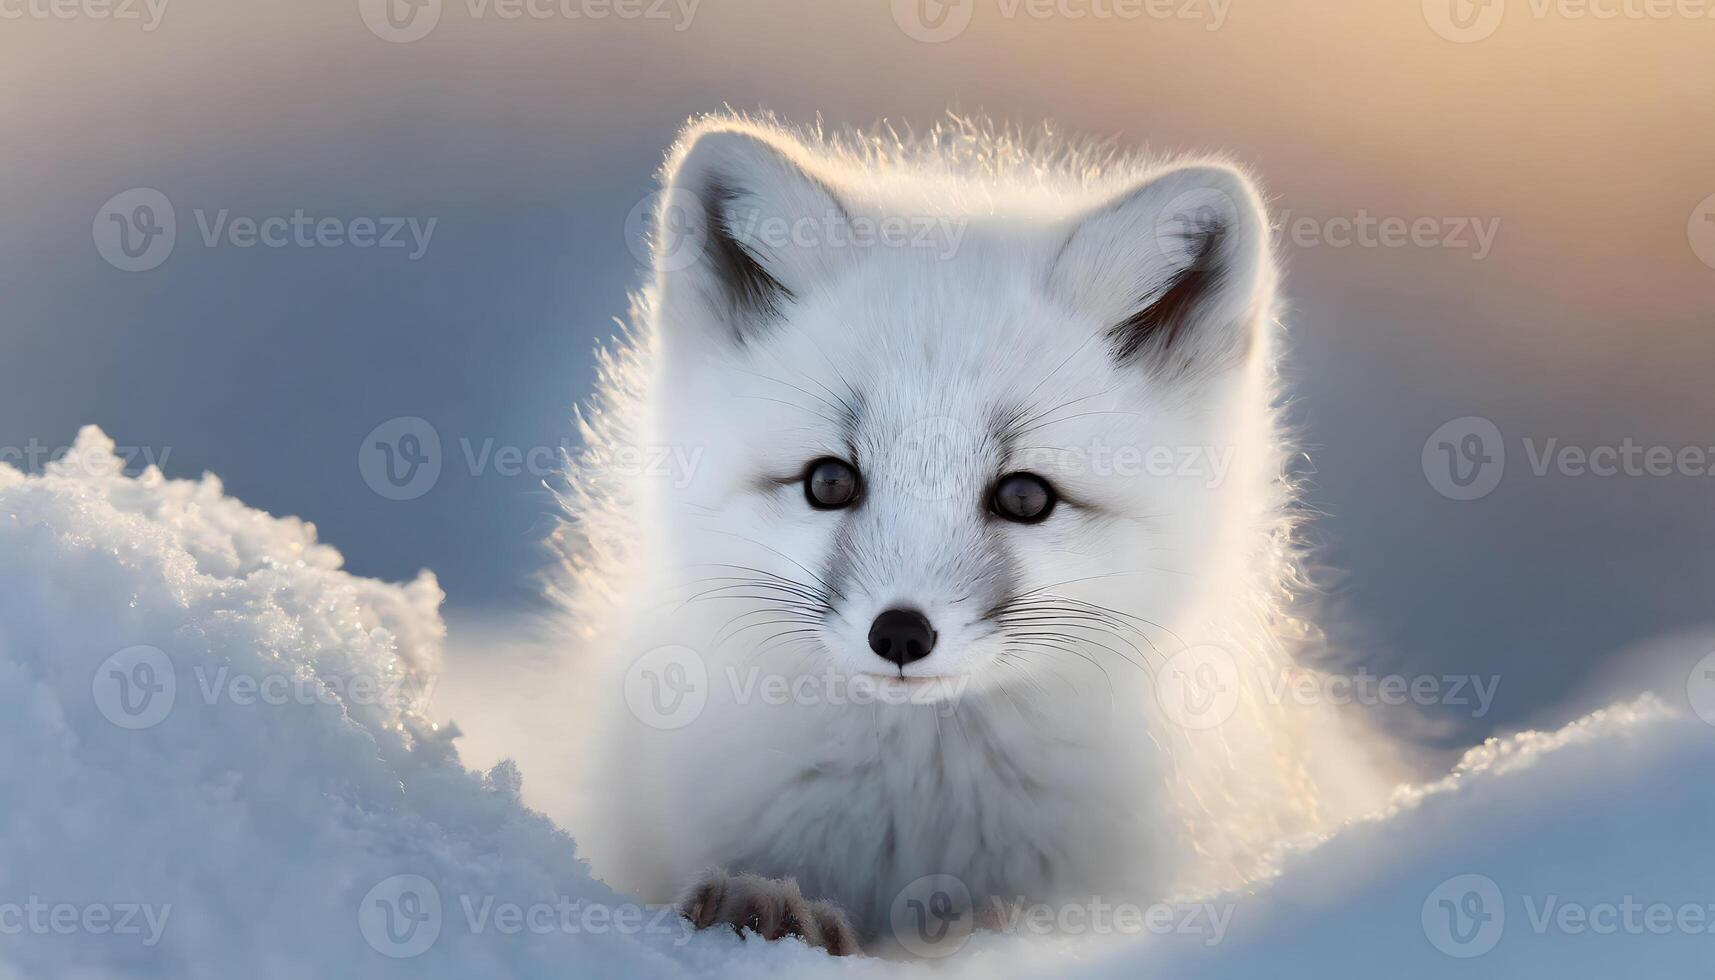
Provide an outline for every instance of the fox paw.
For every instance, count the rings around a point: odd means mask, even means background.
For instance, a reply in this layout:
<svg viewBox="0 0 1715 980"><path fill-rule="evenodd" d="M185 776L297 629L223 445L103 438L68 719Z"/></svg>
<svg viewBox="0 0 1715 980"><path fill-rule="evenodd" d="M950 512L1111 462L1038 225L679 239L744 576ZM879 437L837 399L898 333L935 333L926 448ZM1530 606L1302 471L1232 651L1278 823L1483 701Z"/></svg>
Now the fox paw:
<svg viewBox="0 0 1715 980"><path fill-rule="evenodd" d="M739 934L753 933L768 941L796 935L811 947L824 949L832 956L842 956L862 953L854 932L841 909L825 901L810 902L803 898L795 879L771 879L749 874L733 875L713 868L689 888L677 907L697 930L726 925Z"/></svg>

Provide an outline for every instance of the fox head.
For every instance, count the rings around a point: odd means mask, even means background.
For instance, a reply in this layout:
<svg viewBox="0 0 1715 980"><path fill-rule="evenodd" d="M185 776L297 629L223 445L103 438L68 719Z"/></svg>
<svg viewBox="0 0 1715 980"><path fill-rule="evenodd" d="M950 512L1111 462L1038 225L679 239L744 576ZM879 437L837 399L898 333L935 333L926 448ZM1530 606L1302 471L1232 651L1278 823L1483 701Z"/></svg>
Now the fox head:
<svg viewBox="0 0 1715 980"><path fill-rule="evenodd" d="M1243 557L1269 505L1259 487L1278 476L1267 406L1275 275L1261 201L1247 177L1222 163L1182 164L1070 189L848 166L777 131L730 122L692 129L670 160L655 214L654 280L647 299L657 347L648 424L651 442L679 449L697 465L654 488L649 547L676 587L712 609L713 638L793 650L799 663L909 686L954 679L985 687L1083 668L1116 672L1160 663Z"/></svg>

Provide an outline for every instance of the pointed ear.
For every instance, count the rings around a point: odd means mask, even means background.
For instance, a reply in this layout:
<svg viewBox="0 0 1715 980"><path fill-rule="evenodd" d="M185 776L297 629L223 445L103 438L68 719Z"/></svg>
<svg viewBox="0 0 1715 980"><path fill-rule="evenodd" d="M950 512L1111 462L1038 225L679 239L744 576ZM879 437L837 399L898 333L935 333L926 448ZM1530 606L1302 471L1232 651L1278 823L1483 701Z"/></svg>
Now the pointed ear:
<svg viewBox="0 0 1715 980"><path fill-rule="evenodd" d="M1161 377L1177 377L1190 372L1218 371L1242 362L1273 301L1274 273L1263 206L1253 186L1240 172L1219 165L1181 167L1155 176L1123 192L1077 220L1050 266L1049 292L1098 318L1104 325L1116 359L1137 362Z"/></svg>
<svg viewBox="0 0 1715 980"><path fill-rule="evenodd" d="M709 129L688 136L670 163L666 189L661 197L654 250L655 270L667 304L698 303L734 340L743 343L778 317L786 304L832 276L843 264L854 261L849 215L830 187L811 171L808 155L782 137L738 129Z"/></svg>

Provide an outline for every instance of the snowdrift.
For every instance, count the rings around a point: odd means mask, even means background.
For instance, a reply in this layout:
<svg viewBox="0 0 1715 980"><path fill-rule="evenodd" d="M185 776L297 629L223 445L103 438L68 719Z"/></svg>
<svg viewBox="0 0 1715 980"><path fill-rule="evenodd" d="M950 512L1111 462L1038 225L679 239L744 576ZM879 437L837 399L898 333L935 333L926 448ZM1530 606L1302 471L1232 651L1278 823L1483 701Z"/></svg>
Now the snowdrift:
<svg viewBox="0 0 1715 980"><path fill-rule="evenodd" d="M911 963L830 959L801 945L687 932L671 911L641 906L593 881L576 856L575 828L560 828L520 803L521 772L508 762L479 774L461 766L450 727L430 720L445 631L431 574L398 586L352 576L307 523L257 512L224 495L220 483L125 475L108 438L89 427L66 457L31 477L0 465L0 978L157 977L535 977L973 974L1064 976L1257 977L1707 975L1715 963L1715 851L1706 840L1715 798L1715 730L1645 697L1553 731L1480 746L1442 783L1399 791L1394 807L1333 837L1283 847L1278 873L1249 892L1120 922L1114 915L1019 916L1008 934L976 933L945 957Z"/></svg>

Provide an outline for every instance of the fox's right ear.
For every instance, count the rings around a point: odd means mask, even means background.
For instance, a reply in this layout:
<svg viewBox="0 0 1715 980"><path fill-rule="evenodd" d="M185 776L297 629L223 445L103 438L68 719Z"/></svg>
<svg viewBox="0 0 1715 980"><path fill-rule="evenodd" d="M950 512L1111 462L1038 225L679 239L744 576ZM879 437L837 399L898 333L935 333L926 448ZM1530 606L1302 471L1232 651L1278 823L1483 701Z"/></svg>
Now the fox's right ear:
<svg viewBox="0 0 1715 980"><path fill-rule="evenodd" d="M853 260L849 216L834 192L810 170L804 152L783 138L743 129L707 129L688 136L673 156L657 211L653 261L669 319L689 302L714 317L729 340L742 344L767 328L791 302L833 275L839 265Z"/></svg>
<svg viewBox="0 0 1715 980"><path fill-rule="evenodd" d="M1050 267L1050 287L1054 293L1102 322L1116 359L1138 363L1162 378L1198 371L1216 371L1244 360L1273 302L1274 271L1264 206L1247 176L1224 164L1176 167L1143 180L1076 220Z"/></svg>

